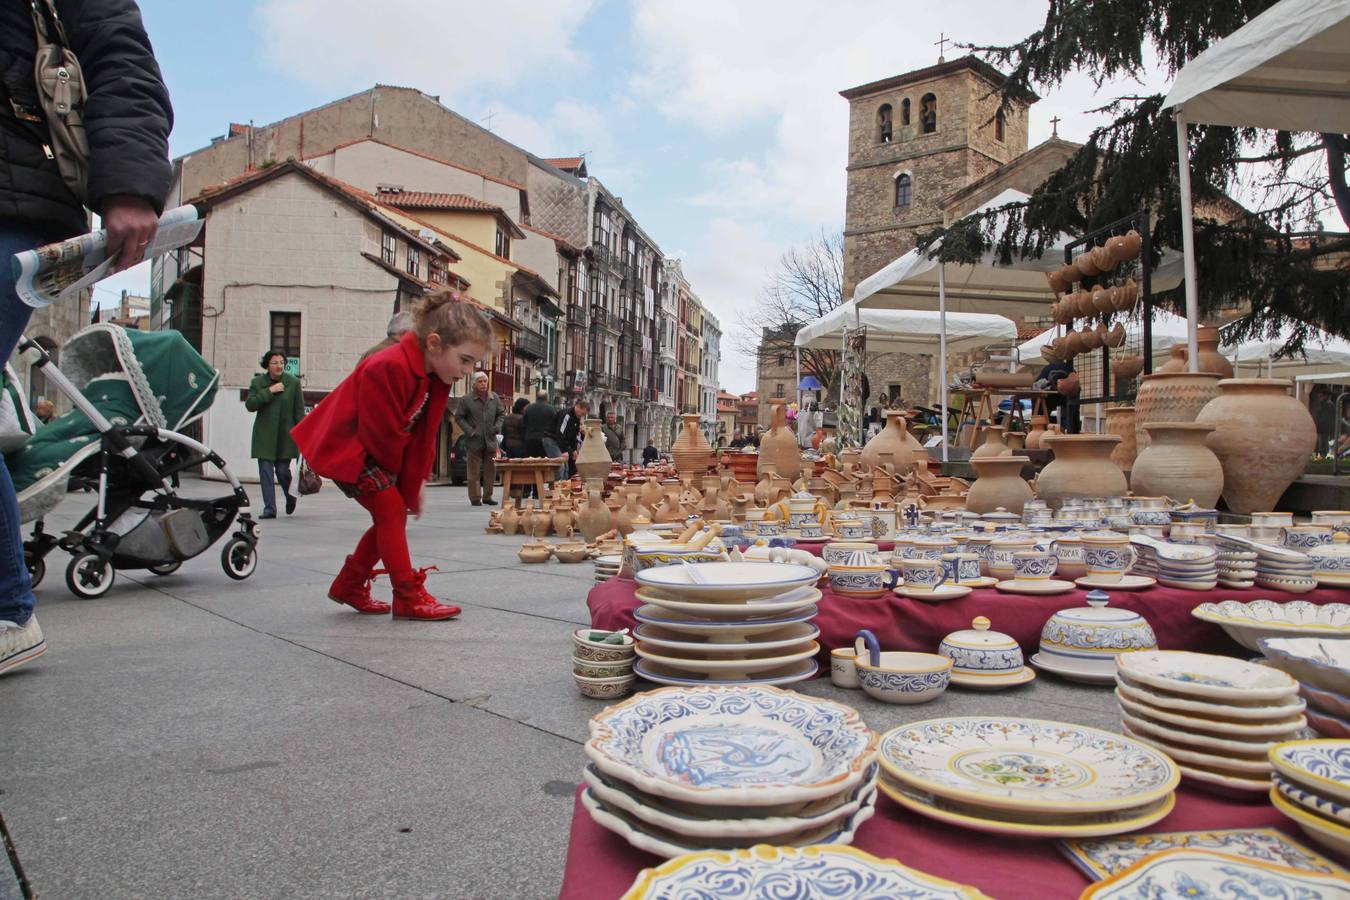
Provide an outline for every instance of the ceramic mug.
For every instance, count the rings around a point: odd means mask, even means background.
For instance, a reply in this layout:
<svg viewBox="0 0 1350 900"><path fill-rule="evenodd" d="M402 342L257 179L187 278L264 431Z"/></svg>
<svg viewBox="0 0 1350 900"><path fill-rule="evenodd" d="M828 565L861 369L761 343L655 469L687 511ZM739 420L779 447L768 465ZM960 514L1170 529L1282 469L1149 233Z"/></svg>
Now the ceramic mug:
<svg viewBox="0 0 1350 900"><path fill-rule="evenodd" d="M921 538L914 541L907 553L906 559L924 559L934 561L939 561L944 553L954 552L955 542L939 538Z"/></svg>
<svg viewBox="0 0 1350 900"><path fill-rule="evenodd" d="M812 520L800 525L799 530L799 537L806 539L816 539L822 537L823 534L822 527L818 521Z"/></svg>
<svg viewBox="0 0 1350 900"><path fill-rule="evenodd" d="M1012 553L1012 564L1015 580L1019 582L1048 580L1055 573L1057 565L1057 558L1045 550L1025 550Z"/></svg>
<svg viewBox="0 0 1350 900"><path fill-rule="evenodd" d="M856 649L852 647L831 649L831 669L830 676L832 683L841 688L856 689L860 687L855 663L857 655Z"/></svg>
<svg viewBox="0 0 1350 900"><path fill-rule="evenodd" d="M1102 538L1084 538L1084 557L1088 576L1096 580L1111 583L1119 582L1124 575L1136 562L1136 552L1127 539L1113 540Z"/></svg>
<svg viewBox="0 0 1350 900"><path fill-rule="evenodd" d="M1201 538L1209 532L1205 524L1186 522L1174 522L1169 529L1169 540L1174 543L1185 544L1196 544L1201 542Z"/></svg>
<svg viewBox="0 0 1350 900"><path fill-rule="evenodd" d="M824 545L821 552L822 559L831 566L843 563L853 553L861 551L870 555L875 558L878 551L877 544L868 542L829 542Z"/></svg>
<svg viewBox="0 0 1350 900"><path fill-rule="evenodd" d="M1031 540L1009 539L995 541L989 545L988 558L989 575L1003 579L1013 578L1014 572L1013 560L1016 552L1029 551L1035 549L1035 542Z"/></svg>
<svg viewBox="0 0 1350 900"><path fill-rule="evenodd" d="M756 525L756 531L759 536L764 537L772 537L781 535L781 527L779 521L760 520Z"/></svg>
<svg viewBox="0 0 1350 900"><path fill-rule="evenodd" d="M864 566L832 566L828 574L832 590L836 593L848 597L879 597L888 590L894 588L899 578L897 570L879 564Z"/></svg>
<svg viewBox="0 0 1350 900"><path fill-rule="evenodd" d="M1281 541L1284 546L1290 549L1304 551L1320 545L1332 542L1333 533L1330 525L1324 524L1307 525L1281 528Z"/></svg>
<svg viewBox="0 0 1350 900"><path fill-rule="evenodd" d="M935 560L910 558L904 561L904 580L906 589L921 593L931 593L947 582L949 578L947 570L942 560Z"/></svg>
<svg viewBox="0 0 1350 900"><path fill-rule="evenodd" d="M957 584L967 586L979 584L981 580L980 567L980 560L977 554L965 552L943 554L942 561L947 579Z"/></svg>

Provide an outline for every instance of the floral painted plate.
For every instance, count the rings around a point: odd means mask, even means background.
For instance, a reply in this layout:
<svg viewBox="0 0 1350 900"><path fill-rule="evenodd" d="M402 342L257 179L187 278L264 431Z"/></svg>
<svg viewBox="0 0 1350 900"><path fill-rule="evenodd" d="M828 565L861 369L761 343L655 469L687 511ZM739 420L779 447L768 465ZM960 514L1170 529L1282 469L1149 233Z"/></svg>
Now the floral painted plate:
<svg viewBox="0 0 1350 900"><path fill-rule="evenodd" d="M1282 671L1223 656L1182 651L1130 651L1116 656L1118 671L1133 682L1157 689L1211 701L1218 700L1249 704L1261 701L1292 700L1297 693L1297 681Z"/></svg>
<svg viewBox="0 0 1350 900"><path fill-rule="evenodd" d="M1052 813L1108 811L1141 806L1172 794L1181 776L1172 759L1138 741L1097 729L1046 720L1016 718L954 717L914 722L889 731L881 739L878 757L886 773L906 787L987 808Z"/></svg>
<svg viewBox="0 0 1350 900"><path fill-rule="evenodd" d="M1141 860L1161 852L1180 848L1206 850L1306 871L1330 874L1343 878L1350 876L1341 866L1274 828L1198 831L1124 835L1092 839L1073 839L1060 842L1061 850L1090 878L1096 880L1119 874Z"/></svg>
<svg viewBox="0 0 1350 900"><path fill-rule="evenodd" d="M592 717L585 753L598 769L645 792L677 800L708 805L766 806L819 799L844 791L861 781L874 759L878 736L863 723L857 711L843 704L766 686L703 686L663 688L639 694Z"/></svg>
<svg viewBox="0 0 1350 900"><path fill-rule="evenodd" d="M676 858L656 868L643 870L622 900L680 900L697 897L716 897L720 900L758 900L765 897L819 898L848 896L876 897L902 897L914 900L988 900L987 895L972 887L961 885L909 868L894 860L882 859L848 846L778 847L759 845L749 849L730 851L706 851Z"/></svg>
<svg viewBox="0 0 1350 900"><path fill-rule="evenodd" d="M1350 740L1323 739L1288 741L1269 750L1269 759L1276 771L1287 778L1343 803L1350 804Z"/></svg>
<svg viewBox="0 0 1350 900"><path fill-rule="evenodd" d="M1122 872L1091 886L1080 896L1080 900L1123 900L1127 898L1162 897L1249 897L1294 898L1301 900L1332 900L1345 897L1345 881L1338 876L1297 869L1206 850L1182 848L1162 852L1141 860Z"/></svg>

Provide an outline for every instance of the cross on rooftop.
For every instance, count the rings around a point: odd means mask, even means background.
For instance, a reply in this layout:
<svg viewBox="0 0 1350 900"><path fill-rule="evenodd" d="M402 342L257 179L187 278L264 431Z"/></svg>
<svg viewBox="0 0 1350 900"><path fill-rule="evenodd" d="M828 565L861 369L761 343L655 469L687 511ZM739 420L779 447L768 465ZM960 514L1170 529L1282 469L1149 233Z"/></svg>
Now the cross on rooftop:
<svg viewBox="0 0 1350 900"><path fill-rule="evenodd" d="M1058 116L1054 116L1050 121L1052 125L1052 137L1057 137L1057 125L1061 120Z"/></svg>
<svg viewBox="0 0 1350 900"><path fill-rule="evenodd" d="M940 32L940 40L934 44L940 47L939 60L939 64L945 61L945 44L953 41L945 37L945 33Z"/></svg>
<svg viewBox="0 0 1350 900"><path fill-rule="evenodd" d="M495 117L495 112L490 108L487 114L481 121L486 122L486 127L490 132L492 129L492 121Z"/></svg>

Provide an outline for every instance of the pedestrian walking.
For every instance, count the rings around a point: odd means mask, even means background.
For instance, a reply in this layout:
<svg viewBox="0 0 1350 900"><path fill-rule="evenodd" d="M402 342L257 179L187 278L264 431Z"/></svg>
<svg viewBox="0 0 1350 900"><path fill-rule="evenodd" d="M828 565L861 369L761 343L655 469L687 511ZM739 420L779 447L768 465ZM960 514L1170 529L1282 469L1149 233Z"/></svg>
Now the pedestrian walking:
<svg viewBox="0 0 1350 900"><path fill-rule="evenodd" d="M114 272L139 264L156 230L173 173L166 153L174 114L136 3L126 0L58 4L42 1L0 3L0 53L4 74L0 95L0 331L0 361L9 360L34 310L17 296L11 255L89 231L86 207L100 215ZM35 601L23 551L17 499L9 474L0 457L0 643L0 674L35 659L47 649L34 611ZM68 42L67 51L78 55L84 90L77 92L70 78L61 79L66 98L80 97L72 111L81 117L88 145L86 178L68 180L62 170L73 171L64 143L55 140L44 110L61 102L51 94L40 95L36 77L39 26L47 46ZM43 71L57 80L57 67L43 63Z"/></svg>
<svg viewBox="0 0 1350 900"><path fill-rule="evenodd" d="M547 392L542 390L537 393L535 401L527 406L523 414L523 425L526 456L533 457L555 458L561 455L556 439L553 434L553 425L557 415L557 409L549 403Z"/></svg>
<svg viewBox="0 0 1350 900"><path fill-rule="evenodd" d="M370 615L392 612L395 619L442 620L459 616L460 607L439 602L424 587L427 569L412 569L406 534L407 514L419 517L424 507L424 485L435 459L437 434L447 406L450 386L494 349L489 322L471 305L445 290L421 298L412 310L414 326L397 344L366 359L292 431L298 446L316 473L331 479L344 494L354 499L371 515L372 522L330 587L328 598ZM393 605L372 599L370 588L374 575L388 572L393 584ZM383 560L384 570L374 569Z"/></svg>
<svg viewBox="0 0 1350 900"><path fill-rule="evenodd" d="M497 436L503 426L504 414L499 397L489 389L489 380L486 372L480 371L474 375L472 392L459 400L454 416L455 423L460 428L467 459L468 492L471 505L497 505L492 496L495 479L495 457L498 445Z"/></svg>
<svg viewBox="0 0 1350 900"><path fill-rule="evenodd" d="M659 460L660 454L653 442L649 440L643 449L642 454L642 460L645 465L650 465L655 463Z"/></svg>
<svg viewBox="0 0 1350 900"><path fill-rule="evenodd" d="M291 462L299 455L290 431L304 416L303 395L299 379L284 371L286 356L281 350L271 350L264 354L260 362L264 371L251 380L244 408L256 414L253 427L251 454L258 461L259 477L263 501L263 511L259 519L276 519L275 484L280 484L285 500L285 511L288 516L294 513L297 505L297 497L291 493Z"/></svg>
<svg viewBox="0 0 1350 900"><path fill-rule="evenodd" d="M610 458L614 462L619 462L625 449L624 442L617 428L616 414L611 411L606 414L604 423L602 425L602 432Z"/></svg>
<svg viewBox="0 0 1350 900"><path fill-rule="evenodd" d="M525 398L518 398L513 405L511 413L507 414L503 421L501 430L503 455L509 458L522 458L526 456L526 445L524 425L524 412L529 404Z"/></svg>

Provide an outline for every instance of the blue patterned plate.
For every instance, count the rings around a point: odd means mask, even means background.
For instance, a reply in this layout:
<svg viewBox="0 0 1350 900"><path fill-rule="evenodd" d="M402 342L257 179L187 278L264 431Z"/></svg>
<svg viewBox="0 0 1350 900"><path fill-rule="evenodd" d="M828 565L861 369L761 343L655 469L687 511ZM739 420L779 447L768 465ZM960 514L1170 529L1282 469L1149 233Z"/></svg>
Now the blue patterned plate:
<svg viewBox="0 0 1350 900"><path fill-rule="evenodd" d="M1136 834L1059 841L1061 848L1088 877L1095 880L1118 874L1146 857L1168 850L1183 848L1209 850L1307 871L1327 873L1346 878L1350 876L1341 866L1274 828L1244 829Z"/></svg>
<svg viewBox="0 0 1350 900"><path fill-rule="evenodd" d="M1350 740L1337 739L1287 741L1271 748L1268 755L1272 765L1279 774L1326 797L1335 799L1344 804L1350 804Z"/></svg>
<svg viewBox="0 0 1350 900"><path fill-rule="evenodd" d="M1127 898L1169 898L1173 897L1222 898L1256 897L1284 900L1342 900L1346 895L1346 884L1343 878L1331 874L1312 872L1206 850L1184 848L1165 851L1145 858L1122 872L1091 886L1080 896L1080 900L1123 900Z"/></svg>
<svg viewBox="0 0 1350 900"><path fill-rule="evenodd" d="M987 896L973 887L961 885L909 868L894 860L884 860L854 848L839 846L809 846L801 849L761 845L731 852L707 851L678 857L656 868L643 870L622 900L673 900L700 897L715 897L719 900L766 900L770 898L818 898L824 900L861 897L902 898L909 900L988 900Z"/></svg>

